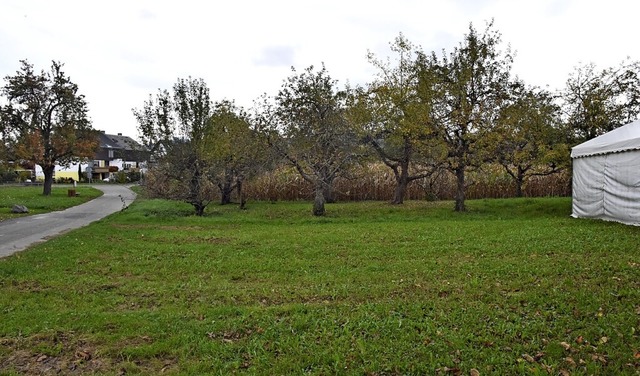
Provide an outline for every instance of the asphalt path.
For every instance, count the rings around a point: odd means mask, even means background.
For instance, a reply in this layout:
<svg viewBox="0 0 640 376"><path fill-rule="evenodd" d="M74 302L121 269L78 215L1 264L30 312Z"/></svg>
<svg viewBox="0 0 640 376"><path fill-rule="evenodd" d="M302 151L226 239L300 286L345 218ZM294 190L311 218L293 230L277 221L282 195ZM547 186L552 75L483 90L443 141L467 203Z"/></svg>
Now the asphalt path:
<svg viewBox="0 0 640 376"><path fill-rule="evenodd" d="M105 193L101 196L86 203L65 210L30 216L23 217L0 221L0 258L5 257L25 249L34 244L45 241L50 238L74 229L80 228L125 208L135 199L136 194L127 187L118 185L100 185L93 187Z"/></svg>

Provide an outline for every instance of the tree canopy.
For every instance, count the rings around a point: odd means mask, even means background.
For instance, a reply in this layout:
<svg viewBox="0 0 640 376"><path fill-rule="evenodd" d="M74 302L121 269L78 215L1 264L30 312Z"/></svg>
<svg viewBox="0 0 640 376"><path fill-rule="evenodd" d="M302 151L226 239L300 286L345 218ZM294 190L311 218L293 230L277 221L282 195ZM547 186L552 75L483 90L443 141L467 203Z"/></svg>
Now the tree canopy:
<svg viewBox="0 0 640 376"><path fill-rule="evenodd" d="M626 124L636 119L640 113L640 62L626 61L617 66L600 70L592 63L578 66L567 80L565 89L562 93L564 115L569 131L569 142L573 145L583 142Z"/></svg>
<svg viewBox="0 0 640 376"><path fill-rule="evenodd" d="M489 135L494 127L500 111L506 100L511 82L510 71L513 58L508 48L505 52L500 50L501 36L490 22L481 34L471 25L462 42L448 54L444 53L440 57L434 53L424 58L422 64L424 73L421 85L428 87L427 92L432 92L435 130L447 151L443 166L455 174L457 182L455 205L455 211L465 211L466 172L470 168L478 167L488 160L487 150L482 147L482 140Z"/></svg>
<svg viewBox="0 0 640 376"><path fill-rule="evenodd" d="M419 72L417 61L420 51L401 34L390 45L391 51L397 55L394 63L376 58L372 53L368 54L369 62L378 69L376 79L365 88L358 90L352 98L350 115L351 121L359 124L363 139L374 151L379 158L393 173L396 184L392 204L403 204L408 184L412 181L426 177L433 173L438 163L436 154L440 150L434 142L431 101L425 97L425 92L419 93Z"/></svg>
<svg viewBox="0 0 640 376"><path fill-rule="evenodd" d="M172 149L194 155L183 167L219 188L222 203L230 202L231 192L241 186L245 178L262 170L275 159L267 157L272 152L292 168L312 187L314 200L313 215L324 215L326 202L333 202L335 182L346 176L355 163L370 164L374 157L391 171L396 184L392 203L403 203L409 185L415 180L428 181L443 174L455 180L455 211L464 211L467 190L487 166L500 167L512 178L517 196L523 195L523 189L532 176L552 174L569 168L569 147L631 121L640 113L639 62L625 62L618 67L597 71L593 65L580 66L569 78L565 90L555 93L531 87L512 75L513 53L491 21L480 31L472 24L457 47L441 53L423 51L401 34L390 43L392 57L382 60L370 52L366 57L376 69L376 76L362 86L340 88L324 66L317 70L312 66L299 73L294 67L275 96L263 95L250 117L230 101L210 103L207 89L190 81L179 81L172 96L168 91L160 91L135 113L141 135L160 161L167 162ZM199 102L192 99L207 93L207 100ZM181 181L195 180L182 174Z"/></svg>
<svg viewBox="0 0 640 376"><path fill-rule="evenodd" d="M138 123L138 131L145 142L154 152L155 166L147 176L147 185L149 190L159 197L185 201L193 206L196 215L202 216L206 207L214 200L216 186L211 173L211 164L207 157L208 143L210 141L212 106L208 87L203 79L178 79L173 88L173 96L167 90L159 90L155 97L150 96L141 109L132 109Z"/></svg>
<svg viewBox="0 0 640 376"><path fill-rule="evenodd" d="M332 187L335 178L346 171L349 164L353 162L357 143L353 129L345 116L345 93L337 89L337 82L332 79L324 66L317 70L312 65L299 74L292 68L292 74L283 84L279 92L273 99L273 105L266 105L261 128L271 147L307 181L313 186L314 192L313 214L317 216L324 215L327 195L331 195Z"/></svg>
<svg viewBox="0 0 640 376"><path fill-rule="evenodd" d="M492 160L500 164L516 184L516 196L520 198L523 194L523 187L531 177L553 174L567 167L569 163L569 151L563 136L563 130L560 124L560 108L555 102L554 96L547 91L533 88L527 88L523 83L517 82L512 87L510 97L502 108L496 121L494 131L482 141L487 144Z"/></svg>
<svg viewBox="0 0 640 376"><path fill-rule="evenodd" d="M20 69L15 75L5 77L5 84L2 88L2 93L8 102L0 108L3 138L12 145L15 158L37 164L41 166L45 177L43 189L43 195L50 195L55 165L67 165L74 161L94 156L99 144L97 133L92 127L88 112L88 108L84 96L78 93L78 87L62 70L63 64L53 61L49 71L36 72L28 61L22 60Z"/></svg>

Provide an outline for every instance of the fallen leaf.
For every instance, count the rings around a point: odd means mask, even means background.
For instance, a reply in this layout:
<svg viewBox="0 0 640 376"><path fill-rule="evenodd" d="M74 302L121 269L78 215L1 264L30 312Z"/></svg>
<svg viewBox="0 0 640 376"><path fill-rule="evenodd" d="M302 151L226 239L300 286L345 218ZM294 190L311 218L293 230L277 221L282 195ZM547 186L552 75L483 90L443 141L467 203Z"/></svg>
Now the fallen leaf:
<svg viewBox="0 0 640 376"><path fill-rule="evenodd" d="M585 341L584 340L583 336L578 336L575 341L576 343L581 344Z"/></svg>
<svg viewBox="0 0 640 376"><path fill-rule="evenodd" d="M640 351L636 351L634 355L635 360L636 359L640 359Z"/></svg>
<svg viewBox="0 0 640 376"><path fill-rule="evenodd" d="M571 357L567 357L563 360L572 368L575 368L577 365L575 361Z"/></svg>
<svg viewBox="0 0 640 376"><path fill-rule="evenodd" d="M47 355L43 355L39 356L36 360L36 362L41 362L47 359L48 358Z"/></svg>
<svg viewBox="0 0 640 376"><path fill-rule="evenodd" d="M535 361L535 359L531 356L527 354L522 354L522 358L526 360L526 361L530 363L534 363Z"/></svg>
<svg viewBox="0 0 640 376"><path fill-rule="evenodd" d="M608 342L608 338L605 336L604 336L600 338L599 343L602 344L606 344Z"/></svg>
<svg viewBox="0 0 640 376"><path fill-rule="evenodd" d="M593 354L592 356L592 360L597 361L605 365L607 364L607 361L605 357L601 355L597 354Z"/></svg>
<svg viewBox="0 0 640 376"><path fill-rule="evenodd" d="M569 351L571 349L571 345L566 342L560 342L560 345L567 351Z"/></svg>
<svg viewBox="0 0 640 376"><path fill-rule="evenodd" d="M75 357L78 359L84 360L86 361L91 359L91 354L87 352L79 350L75 352Z"/></svg>
<svg viewBox="0 0 640 376"><path fill-rule="evenodd" d="M450 373L455 375L459 375L461 374L461 370L460 369L456 367L450 368L445 366L443 369L444 372L446 373Z"/></svg>
<svg viewBox="0 0 640 376"><path fill-rule="evenodd" d="M569 372L566 370L559 370L559 375L564 376L570 376L570 372Z"/></svg>
<svg viewBox="0 0 640 376"><path fill-rule="evenodd" d="M474 368L470 370L470 376L480 376L480 372L476 369Z"/></svg>

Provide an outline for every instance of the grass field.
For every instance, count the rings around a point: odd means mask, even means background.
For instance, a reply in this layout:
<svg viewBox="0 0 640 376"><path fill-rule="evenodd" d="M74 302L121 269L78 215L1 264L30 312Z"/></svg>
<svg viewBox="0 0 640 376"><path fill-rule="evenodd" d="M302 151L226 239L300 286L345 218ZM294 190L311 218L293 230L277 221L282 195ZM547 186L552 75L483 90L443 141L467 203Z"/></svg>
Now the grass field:
<svg viewBox="0 0 640 376"><path fill-rule="evenodd" d="M0 221L7 219L28 215L40 214L53 211L63 210L67 208L81 204L102 195L102 192L93 188L86 186L78 186L75 191L80 195L76 197L68 197L68 191L69 187L53 187L52 192L50 196L43 196L42 193L43 188L35 186L0 186ZM19 214L11 213L11 209L15 204L24 205L31 211L27 214Z"/></svg>
<svg viewBox="0 0 640 376"><path fill-rule="evenodd" d="M216 375L237 374L472 375L516 374L637 375L640 371L640 228L598 221L571 219L569 198L468 201L469 213L453 213L451 202L409 202L400 207L378 202L328 204L328 217L313 218L309 202L250 203L245 212L231 206L210 206L205 217L193 217L191 206L157 200L139 200L125 211L0 261L0 374L209 374Z"/></svg>

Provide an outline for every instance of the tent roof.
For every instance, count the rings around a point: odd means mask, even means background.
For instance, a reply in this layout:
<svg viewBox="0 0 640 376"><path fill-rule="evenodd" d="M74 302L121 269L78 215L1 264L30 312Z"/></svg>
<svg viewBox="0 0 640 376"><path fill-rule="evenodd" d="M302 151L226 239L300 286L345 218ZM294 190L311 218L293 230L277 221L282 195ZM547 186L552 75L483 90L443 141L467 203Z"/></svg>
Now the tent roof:
<svg viewBox="0 0 640 376"><path fill-rule="evenodd" d="M633 122L615 129L609 132L578 145L572 148L571 158L577 158L600 154L605 154L640 149L640 119Z"/></svg>

